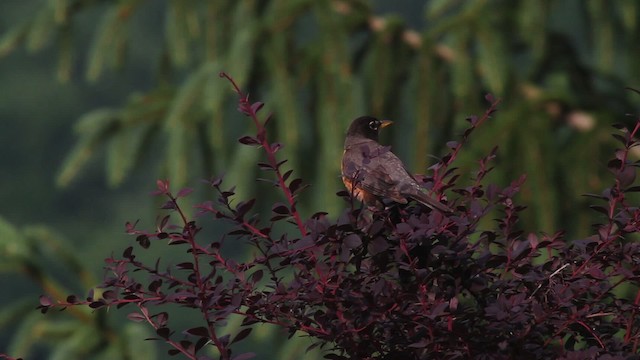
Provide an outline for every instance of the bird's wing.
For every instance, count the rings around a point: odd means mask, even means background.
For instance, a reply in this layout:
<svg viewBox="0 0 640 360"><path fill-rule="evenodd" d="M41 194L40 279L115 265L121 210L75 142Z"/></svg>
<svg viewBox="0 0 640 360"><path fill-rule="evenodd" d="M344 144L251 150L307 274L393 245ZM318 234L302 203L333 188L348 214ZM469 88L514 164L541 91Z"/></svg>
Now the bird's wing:
<svg viewBox="0 0 640 360"><path fill-rule="evenodd" d="M387 198L399 203L407 203L407 200L397 189L398 182L393 179L387 171L386 167L381 165L374 167L368 167L368 170L363 173L361 185L364 190L377 196Z"/></svg>
<svg viewBox="0 0 640 360"><path fill-rule="evenodd" d="M376 196L387 198L396 202L403 203L407 202L404 196L400 193L398 185L403 177L397 174L398 168L406 174L401 161L388 148L376 143L373 142L364 144L360 147L351 149L347 163L343 165L343 174L351 178L355 181L366 191Z"/></svg>
<svg viewBox="0 0 640 360"><path fill-rule="evenodd" d="M376 144L368 144L365 150L356 152L355 156L361 156L358 160L367 165L361 167L356 181L360 181L360 186L365 190L373 195L386 198L402 204L407 203L407 198L411 198L425 205L439 210L445 212L451 212L450 208L426 194L413 176L409 173L400 159L386 147Z"/></svg>

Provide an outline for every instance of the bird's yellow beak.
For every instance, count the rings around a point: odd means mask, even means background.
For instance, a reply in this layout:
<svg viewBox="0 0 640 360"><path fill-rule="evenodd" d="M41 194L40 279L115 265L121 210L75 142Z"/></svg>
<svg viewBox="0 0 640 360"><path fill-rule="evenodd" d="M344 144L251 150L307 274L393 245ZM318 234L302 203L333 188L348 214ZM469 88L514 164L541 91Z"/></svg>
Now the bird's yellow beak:
<svg viewBox="0 0 640 360"><path fill-rule="evenodd" d="M383 128L388 126L394 123L392 122L394 121L387 120L382 120L381 123L380 127Z"/></svg>

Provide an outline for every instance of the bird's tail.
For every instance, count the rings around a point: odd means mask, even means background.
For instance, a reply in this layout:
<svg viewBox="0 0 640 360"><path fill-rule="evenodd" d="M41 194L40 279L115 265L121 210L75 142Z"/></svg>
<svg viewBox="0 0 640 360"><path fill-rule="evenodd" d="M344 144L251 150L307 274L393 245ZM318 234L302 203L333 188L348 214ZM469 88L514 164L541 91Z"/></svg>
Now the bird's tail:
<svg viewBox="0 0 640 360"><path fill-rule="evenodd" d="M430 208L435 209L441 212L446 213L451 213L454 211L444 204L430 197L426 194L421 192L417 192L410 195L411 198L424 205Z"/></svg>

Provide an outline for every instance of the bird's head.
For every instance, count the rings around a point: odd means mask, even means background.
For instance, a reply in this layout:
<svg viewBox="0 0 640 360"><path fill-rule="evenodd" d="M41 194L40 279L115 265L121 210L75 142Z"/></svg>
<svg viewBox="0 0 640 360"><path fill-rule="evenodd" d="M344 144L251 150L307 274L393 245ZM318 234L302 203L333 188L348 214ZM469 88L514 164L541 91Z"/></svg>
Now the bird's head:
<svg viewBox="0 0 640 360"><path fill-rule="evenodd" d="M380 129L389 125L392 124L392 121L386 120L380 120L376 118L369 116L362 116L355 119L351 124L347 132L347 137L362 137L373 140L378 141L379 133Z"/></svg>

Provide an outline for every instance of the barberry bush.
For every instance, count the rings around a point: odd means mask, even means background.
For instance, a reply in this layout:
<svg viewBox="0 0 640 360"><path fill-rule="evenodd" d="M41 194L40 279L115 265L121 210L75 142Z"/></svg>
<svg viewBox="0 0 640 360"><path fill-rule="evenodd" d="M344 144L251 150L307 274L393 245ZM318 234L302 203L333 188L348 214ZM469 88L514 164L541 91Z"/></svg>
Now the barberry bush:
<svg viewBox="0 0 640 360"><path fill-rule="evenodd" d="M249 336L256 324L273 324L286 330L291 338L302 333L312 339L311 348L321 347L329 359L469 359L629 358L637 355L640 336L640 246L636 239L640 224L640 211L630 196L640 188L634 184L637 162L630 161L630 152L636 145L640 122L613 135L621 144L607 167L613 175L611 185L600 194L592 194L594 211L601 213L601 223L593 225L593 235L583 239L565 239L561 231L550 235L525 231L519 223L519 214L527 207L518 203L517 195L526 178L520 175L506 186L488 183L487 178L499 153L497 147L478 161L475 173L460 173L455 161L474 131L493 116L500 102L487 95L488 109L481 117L468 117L469 126L458 140L447 142L448 153L439 159L420 180L433 195L446 200L454 212L447 215L416 204L389 204L383 209L366 209L345 190L336 194L344 199L344 211L336 217L320 211L305 219L296 208L301 191L311 191L278 156L283 145L269 139L266 128L271 116L261 117L262 102L252 102L224 72L239 97L239 110L255 124L256 134L240 138L239 143L264 151L265 161L258 164L283 200L271 206L271 215L257 214L256 199L236 199L233 186L216 177L206 181L212 199L197 204L197 215L191 219L181 202L191 189L172 190L168 181L158 180L155 195L163 199L166 216L160 218L155 229L139 229L136 223L127 223L126 230L136 241L119 256L108 257L103 285L85 297L71 295L64 300L41 296L41 312L70 307L127 309L129 319L153 327L157 340L170 344L169 354L192 359L250 359L260 352L239 352L236 344ZM170 246L185 253L187 260L176 264L144 261L137 255L152 246ZM197 324L188 328L175 328L171 305L188 308ZM229 230L218 239L206 236L201 224L224 222ZM222 324L237 316L242 318L241 331L226 333ZM247 246L250 258L237 259L227 249Z"/></svg>

